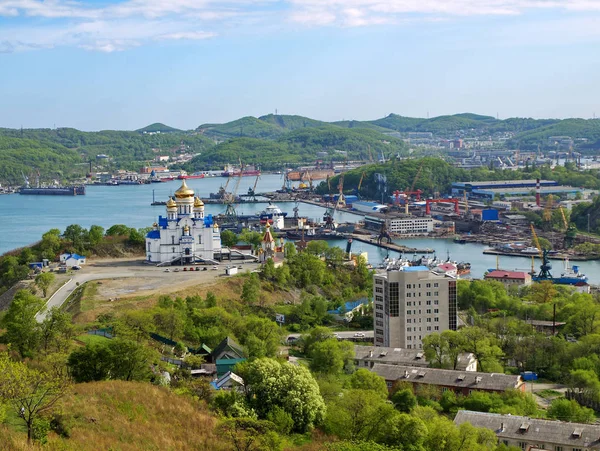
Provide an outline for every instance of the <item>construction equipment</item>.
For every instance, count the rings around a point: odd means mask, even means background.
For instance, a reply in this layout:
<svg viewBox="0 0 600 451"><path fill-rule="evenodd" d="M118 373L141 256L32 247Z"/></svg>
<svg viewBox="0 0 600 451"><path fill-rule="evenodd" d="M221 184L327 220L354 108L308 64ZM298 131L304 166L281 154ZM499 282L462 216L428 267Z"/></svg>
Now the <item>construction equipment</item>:
<svg viewBox="0 0 600 451"><path fill-rule="evenodd" d="M540 258L542 262L539 273L537 276L536 280L547 280L552 279L552 275L550 271L552 267L547 256L549 251L548 249L542 250L537 234L532 223L531 222L530 226L533 242L536 248L538 249ZM532 272L534 272L533 265L533 258L532 261Z"/></svg>
<svg viewBox="0 0 600 451"><path fill-rule="evenodd" d="M559 206L559 208L565 229L564 246L566 249L572 246L577 236L577 231L576 227L568 222L562 206Z"/></svg>
<svg viewBox="0 0 600 451"><path fill-rule="evenodd" d="M543 213L543 218L546 223L550 224L552 218L553 196L552 194L549 194L546 199L546 201Z"/></svg>
<svg viewBox="0 0 600 451"><path fill-rule="evenodd" d="M469 208L468 199L466 195L466 191L464 191L463 194L463 200L465 204L465 215L468 215L469 211Z"/></svg>
<svg viewBox="0 0 600 451"><path fill-rule="evenodd" d="M345 197L343 193L344 178L344 174L341 174L339 179L338 188L339 192L337 201L333 212L337 211L338 208L342 208L346 207Z"/></svg>
<svg viewBox="0 0 600 451"><path fill-rule="evenodd" d="M240 162L240 170L239 175L237 178L235 186L232 192L227 200L227 204L225 212L226 221L229 223L237 223L237 213L235 209L234 204L239 187L243 174L244 167Z"/></svg>
<svg viewBox="0 0 600 451"><path fill-rule="evenodd" d="M254 187L248 188L248 197L251 197L252 199L252 200L256 201L256 189L258 181L260 177L260 174L257 176L253 186Z"/></svg>

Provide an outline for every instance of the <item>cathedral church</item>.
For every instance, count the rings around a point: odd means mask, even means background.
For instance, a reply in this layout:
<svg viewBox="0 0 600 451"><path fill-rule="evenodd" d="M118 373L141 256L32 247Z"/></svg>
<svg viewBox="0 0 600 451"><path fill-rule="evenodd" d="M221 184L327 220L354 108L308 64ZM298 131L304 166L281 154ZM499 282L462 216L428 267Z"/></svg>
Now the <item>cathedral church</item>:
<svg viewBox="0 0 600 451"><path fill-rule="evenodd" d="M221 245L220 230L217 224L213 223L212 216L205 217L204 210L204 204L200 198L194 196L194 191L188 187L184 179L181 186L175 193L175 199L170 198L166 205L167 217L159 216L158 223L154 223L153 228L146 236L146 253L148 262L155 263L189 264L194 262L203 261L213 262L216 253L221 253Z"/></svg>

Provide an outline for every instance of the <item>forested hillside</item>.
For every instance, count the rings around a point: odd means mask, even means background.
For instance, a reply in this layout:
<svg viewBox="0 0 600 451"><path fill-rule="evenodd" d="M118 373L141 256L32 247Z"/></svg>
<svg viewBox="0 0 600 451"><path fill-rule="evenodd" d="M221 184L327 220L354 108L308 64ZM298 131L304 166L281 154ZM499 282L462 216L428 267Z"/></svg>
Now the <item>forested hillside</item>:
<svg viewBox="0 0 600 451"><path fill-rule="evenodd" d="M313 161L317 158L317 153L323 151L327 152L329 156L325 160L344 160L369 159L369 149L375 158L382 153L387 158L399 155L403 156L407 155L407 148L402 140L386 136L375 131L363 129L346 129L330 126L316 128L302 128L285 134L275 140L264 140L246 137L230 139L195 157L186 168L191 171L219 167L227 163L235 163L240 159L245 164L260 164L263 169L269 169L278 168L285 164L290 164Z"/></svg>

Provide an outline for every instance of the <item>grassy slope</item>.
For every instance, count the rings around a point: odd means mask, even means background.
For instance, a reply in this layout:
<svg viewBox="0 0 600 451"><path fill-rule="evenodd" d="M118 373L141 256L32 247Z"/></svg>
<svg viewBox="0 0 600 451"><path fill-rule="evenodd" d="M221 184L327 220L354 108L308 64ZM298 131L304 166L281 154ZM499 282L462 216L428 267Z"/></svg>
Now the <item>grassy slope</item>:
<svg viewBox="0 0 600 451"><path fill-rule="evenodd" d="M147 132L159 132L163 133L176 132L182 132L182 130L168 126L162 123L154 123L142 128L141 128L135 131L140 133Z"/></svg>
<svg viewBox="0 0 600 451"><path fill-rule="evenodd" d="M199 404L189 399L174 394L165 389L144 383L117 381L108 381L75 385L71 394L61 401L60 408L65 416L67 424L71 425L71 437L67 439L51 435L48 444L42 449L51 450L118 450L122 451L145 450L229 450L230 448L216 433L217 419L209 413ZM0 437L4 437L4 444L0 446L3 450L16 450L27 449L24 434L0 425Z"/></svg>

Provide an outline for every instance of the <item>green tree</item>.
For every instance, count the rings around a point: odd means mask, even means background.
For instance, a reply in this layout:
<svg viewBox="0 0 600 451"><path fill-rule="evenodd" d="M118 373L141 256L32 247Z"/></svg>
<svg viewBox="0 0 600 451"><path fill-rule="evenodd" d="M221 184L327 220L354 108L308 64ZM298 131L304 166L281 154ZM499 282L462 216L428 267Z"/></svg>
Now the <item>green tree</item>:
<svg viewBox="0 0 600 451"><path fill-rule="evenodd" d="M68 388L68 380L60 375L41 372L28 367L22 363L11 361L6 353L0 355L0 401L9 405L17 416L24 422L27 429L28 442L32 440L35 422L53 409L57 401L64 396Z"/></svg>
<svg viewBox="0 0 600 451"><path fill-rule="evenodd" d="M281 449L281 441L275 431L275 425L269 421L252 419L253 418L232 418L224 421L219 427L223 436L230 441L236 451L254 451L271 450L276 451Z"/></svg>
<svg viewBox="0 0 600 451"><path fill-rule="evenodd" d="M329 245L327 241L321 240L313 240L309 241L306 247L306 252L317 256L324 255L327 250L329 249Z"/></svg>
<svg viewBox="0 0 600 451"><path fill-rule="evenodd" d="M244 283L242 287L242 291L241 298L244 302L250 305L254 305L259 301L260 295L260 281L256 273L251 273Z"/></svg>
<svg viewBox="0 0 600 451"><path fill-rule="evenodd" d="M47 297L47 292L50 287L55 279L55 274L51 272L42 272L36 276L35 281L36 286L41 289L44 297Z"/></svg>
<svg viewBox="0 0 600 451"><path fill-rule="evenodd" d="M316 342L311 348L309 355L311 359L310 364L310 369L314 372L326 374L337 374L341 373L347 363L351 361L354 357L354 352L352 344L346 341L341 341L333 338L323 341Z"/></svg>
<svg viewBox="0 0 600 451"><path fill-rule="evenodd" d="M406 388L396 391L390 398L396 409L401 412L408 413L417 405L417 399L413 393L412 389Z"/></svg>
<svg viewBox="0 0 600 451"><path fill-rule="evenodd" d="M104 228L98 225L92 225L89 230L88 235L88 239L91 246L95 246L99 244L102 240L104 236Z"/></svg>
<svg viewBox="0 0 600 451"><path fill-rule="evenodd" d="M351 440L371 440L377 442L383 442L390 429L390 424L394 422L399 414L394 410L393 406L375 392L370 390L362 390L352 389L344 392L328 406L328 413L325 426L327 431L333 433L342 439Z"/></svg>
<svg viewBox="0 0 600 451"><path fill-rule="evenodd" d="M320 424L323 420L325 412L325 405L319 391L319 386L307 368L266 358L261 358L240 366L236 369L243 378L246 384L247 403L258 413L259 418L265 418L276 406L289 413L294 421L294 430L302 432L315 425Z"/></svg>
<svg viewBox="0 0 600 451"><path fill-rule="evenodd" d="M366 369L362 368L355 371L350 377L348 381L349 387L354 389L371 390L379 394L384 398L387 398L388 394L387 384L382 377Z"/></svg>
<svg viewBox="0 0 600 451"><path fill-rule="evenodd" d="M41 347L46 354L52 352L62 353L67 351L70 347L72 338L75 336L75 327L72 323L72 318L70 314L61 310L59 307L54 307L49 310L40 326L40 333Z"/></svg>
<svg viewBox="0 0 600 451"><path fill-rule="evenodd" d="M239 241L242 241L252 245L255 249L261 246L263 237L261 233L255 231L251 231L247 229L243 229L239 237Z"/></svg>
<svg viewBox="0 0 600 451"><path fill-rule="evenodd" d="M129 236L130 228L127 226L123 224L118 224L111 226L106 232L107 237L108 236Z"/></svg>
<svg viewBox="0 0 600 451"><path fill-rule="evenodd" d="M10 305L8 310L2 319L2 324L6 330L5 339L11 344L16 347L22 357L31 357L39 345L40 337L40 328L35 316L44 308L45 302L27 290L19 290L15 295Z"/></svg>
<svg viewBox="0 0 600 451"><path fill-rule="evenodd" d="M149 380L152 376L151 366L155 358L155 354L142 344L129 340L115 338L102 345L95 344L73 351L67 360L73 378L78 382L85 382L108 379L119 379L128 381L137 380Z"/></svg>
<svg viewBox="0 0 600 451"><path fill-rule="evenodd" d="M42 252L42 256L50 260L54 260L56 256L60 250L62 243L60 236L60 230L55 228L50 230L42 235L42 239L40 243L40 248Z"/></svg>
<svg viewBox="0 0 600 451"><path fill-rule="evenodd" d="M185 321L184 313L173 307L169 308L164 308L158 309L154 314L154 322L159 332L164 334L171 340L178 340L183 336Z"/></svg>
<svg viewBox="0 0 600 451"><path fill-rule="evenodd" d="M293 258L297 253L296 247L294 243L292 242L286 242L284 245L284 254L286 258Z"/></svg>
<svg viewBox="0 0 600 451"><path fill-rule="evenodd" d="M557 398L551 402L547 412L548 417L562 421L582 423L593 423L595 420L595 415L592 409L580 406L575 400L570 400L563 398Z"/></svg>
<svg viewBox="0 0 600 451"><path fill-rule="evenodd" d="M75 250L82 250L82 247L85 240L86 230L78 224L72 224L67 226L63 234L66 239L71 242L72 246Z"/></svg>
<svg viewBox="0 0 600 451"><path fill-rule="evenodd" d="M223 246L227 247L231 247L235 246L238 242L238 236L232 231L228 230L224 230L222 231L221 232L221 242Z"/></svg>

